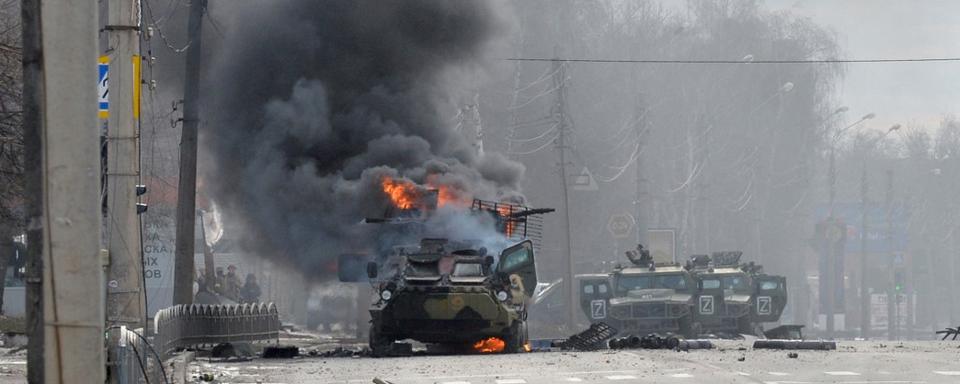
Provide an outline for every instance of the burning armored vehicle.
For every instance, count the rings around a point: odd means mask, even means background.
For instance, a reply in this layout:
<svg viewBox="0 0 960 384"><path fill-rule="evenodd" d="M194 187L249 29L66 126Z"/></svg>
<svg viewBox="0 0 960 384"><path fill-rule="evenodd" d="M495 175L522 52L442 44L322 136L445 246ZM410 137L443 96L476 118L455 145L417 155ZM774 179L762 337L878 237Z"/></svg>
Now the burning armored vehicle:
<svg viewBox="0 0 960 384"><path fill-rule="evenodd" d="M528 347L526 319L527 315L526 303L536 285L536 275L533 244L528 239L506 249L495 258L484 247L473 244L442 239L423 239L420 245L411 247L399 246L388 262L382 268L373 263L369 266L369 278L376 279L382 271L389 277L375 284L379 299L371 307L370 347L375 355L383 354L395 340L411 339L425 343L445 344L456 347L470 345L480 352L516 352Z"/></svg>
<svg viewBox="0 0 960 384"><path fill-rule="evenodd" d="M457 220L482 222L487 230L494 233L496 247L503 250L490 253L491 239L474 240L462 233L456 234L445 225L429 230L431 219L436 215L437 193L432 191L424 198L417 198L387 218L367 221L386 225L384 233L394 224L404 236L388 236L394 243L389 251L366 264L366 272L375 294L370 310L369 344L374 355L391 354L395 341L408 340L440 345L453 349L470 348L482 352L517 352L529 348L526 323L529 300L537 285L535 255L541 224L538 214L554 211L550 209L532 209L521 205L474 200L469 207L458 207ZM417 239L418 243L406 244L396 239Z"/></svg>

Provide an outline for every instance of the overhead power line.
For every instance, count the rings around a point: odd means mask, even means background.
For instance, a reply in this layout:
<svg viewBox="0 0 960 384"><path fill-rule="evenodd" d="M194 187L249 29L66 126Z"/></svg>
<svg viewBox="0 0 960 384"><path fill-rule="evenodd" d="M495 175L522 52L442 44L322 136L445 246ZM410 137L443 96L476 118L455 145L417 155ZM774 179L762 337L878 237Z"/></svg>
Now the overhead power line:
<svg viewBox="0 0 960 384"><path fill-rule="evenodd" d="M547 62L558 61L568 63L608 63L612 64L623 63L650 64L762 64L833 64L856 63L899 63L922 62L960 62L960 57L935 57L913 58L867 59L811 59L789 60L686 60L664 59L601 59L579 58L568 58L514 57L502 59L508 61L535 62Z"/></svg>

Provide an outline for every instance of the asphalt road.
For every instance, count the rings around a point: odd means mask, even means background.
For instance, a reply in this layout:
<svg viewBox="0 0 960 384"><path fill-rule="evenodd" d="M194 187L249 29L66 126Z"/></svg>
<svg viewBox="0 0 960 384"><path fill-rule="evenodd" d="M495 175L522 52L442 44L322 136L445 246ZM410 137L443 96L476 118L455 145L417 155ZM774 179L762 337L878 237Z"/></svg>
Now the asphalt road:
<svg viewBox="0 0 960 384"><path fill-rule="evenodd" d="M798 358L787 358L788 351L752 350L748 341L719 341L717 349L686 352L639 350L586 352L541 352L507 355L422 356L391 358L328 358L310 357L276 360L257 359L245 362L221 362L202 359L194 362L190 368L193 375L212 373L220 383L372 383L375 378L398 384L457 384L626 383L850 383L960 383L960 342L841 342L837 351L798 351Z"/></svg>

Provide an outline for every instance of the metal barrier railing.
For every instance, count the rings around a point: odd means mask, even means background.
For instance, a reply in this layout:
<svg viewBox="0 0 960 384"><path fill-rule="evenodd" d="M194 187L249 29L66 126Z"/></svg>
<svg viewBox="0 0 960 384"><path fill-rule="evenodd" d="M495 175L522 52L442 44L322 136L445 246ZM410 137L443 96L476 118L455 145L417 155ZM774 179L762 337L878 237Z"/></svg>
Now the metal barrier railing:
<svg viewBox="0 0 960 384"><path fill-rule="evenodd" d="M108 337L110 371L109 369L110 382L121 384L147 382L166 382L166 375L163 369L161 358L142 335L143 329L129 329L124 326L112 326L107 329Z"/></svg>
<svg viewBox="0 0 960 384"><path fill-rule="evenodd" d="M178 305L158 311L154 319L155 335L154 344L159 352L166 357L169 352L181 348L243 341L250 342L278 340L280 323L277 307L272 303L217 305Z"/></svg>

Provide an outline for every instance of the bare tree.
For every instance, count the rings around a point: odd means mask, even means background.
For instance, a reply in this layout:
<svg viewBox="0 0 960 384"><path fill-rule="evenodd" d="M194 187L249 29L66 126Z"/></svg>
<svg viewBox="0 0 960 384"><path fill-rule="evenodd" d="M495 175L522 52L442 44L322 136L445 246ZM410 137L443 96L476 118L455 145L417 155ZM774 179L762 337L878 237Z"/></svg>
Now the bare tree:
<svg viewBox="0 0 960 384"><path fill-rule="evenodd" d="M20 18L18 2L14 0L3 0L0 4L0 314L3 307L3 290L9 258L13 255L13 237L21 232L23 227L23 138L21 105L22 78L21 80Z"/></svg>

